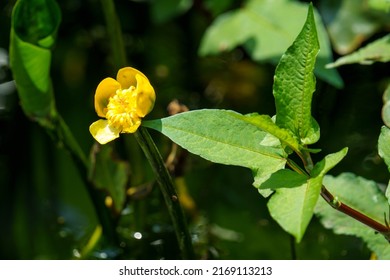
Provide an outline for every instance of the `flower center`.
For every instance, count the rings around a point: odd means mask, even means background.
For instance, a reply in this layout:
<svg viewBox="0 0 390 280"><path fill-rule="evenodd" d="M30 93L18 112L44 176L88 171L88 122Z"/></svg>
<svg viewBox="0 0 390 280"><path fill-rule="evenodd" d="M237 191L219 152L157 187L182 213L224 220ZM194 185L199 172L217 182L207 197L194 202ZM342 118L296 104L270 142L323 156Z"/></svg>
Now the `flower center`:
<svg viewBox="0 0 390 280"><path fill-rule="evenodd" d="M114 96L110 97L109 102L107 106L107 110L106 117L109 122L109 124L121 130L125 130L131 127L138 121L138 117L136 114L136 102L135 87L132 86L128 89L121 89L117 90Z"/></svg>

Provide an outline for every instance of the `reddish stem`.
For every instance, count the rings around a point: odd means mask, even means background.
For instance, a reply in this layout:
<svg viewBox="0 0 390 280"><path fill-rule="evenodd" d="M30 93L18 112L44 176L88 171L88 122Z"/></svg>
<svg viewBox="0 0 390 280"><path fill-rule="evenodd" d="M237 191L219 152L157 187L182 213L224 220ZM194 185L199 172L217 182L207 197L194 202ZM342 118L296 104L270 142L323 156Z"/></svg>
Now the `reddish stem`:
<svg viewBox="0 0 390 280"><path fill-rule="evenodd" d="M330 206L339 211L353 218L375 230L377 232L381 234L390 242L390 227L389 227L378 222L358 211L341 202L335 197L322 185L321 191L321 195Z"/></svg>

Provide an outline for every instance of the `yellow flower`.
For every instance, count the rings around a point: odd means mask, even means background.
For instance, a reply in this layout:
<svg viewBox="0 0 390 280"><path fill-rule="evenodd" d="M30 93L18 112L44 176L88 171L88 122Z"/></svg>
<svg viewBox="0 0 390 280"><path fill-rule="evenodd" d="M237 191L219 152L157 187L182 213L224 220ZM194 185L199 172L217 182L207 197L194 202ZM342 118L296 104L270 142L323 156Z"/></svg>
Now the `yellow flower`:
<svg viewBox="0 0 390 280"><path fill-rule="evenodd" d="M155 92L149 81L145 75L136 69L129 67L125 67L118 71L116 80L112 78L106 78L102 80L96 89L94 103L96 112L99 117L105 118L92 123L89 129L93 137L102 145L119 137L119 133L133 133L137 130L141 123L141 119L150 112L153 108L155 100Z"/></svg>

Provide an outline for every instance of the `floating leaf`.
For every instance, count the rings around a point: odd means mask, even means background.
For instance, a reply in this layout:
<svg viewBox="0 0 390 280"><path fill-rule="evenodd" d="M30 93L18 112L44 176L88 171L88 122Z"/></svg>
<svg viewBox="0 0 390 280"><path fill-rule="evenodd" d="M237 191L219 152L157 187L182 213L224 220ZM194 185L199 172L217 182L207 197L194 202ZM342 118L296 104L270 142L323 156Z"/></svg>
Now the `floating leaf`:
<svg viewBox="0 0 390 280"><path fill-rule="evenodd" d="M213 162L223 164L240 166L252 169L263 177L269 176L272 173L284 167L286 160L286 155L278 140L260 129L256 126L245 120L242 115L233 111L221 110L204 109L177 114L173 116L161 119L150 121L144 121L143 126L157 130L168 137L174 142L193 153Z"/></svg>
<svg viewBox="0 0 390 280"><path fill-rule="evenodd" d="M360 211L370 217L378 221L383 222L385 213L388 213L389 205L384 195L380 190L375 182L363 178L350 173L343 173L336 177L330 176L325 176L323 183L329 191L341 201L351 207ZM322 224L327 228L331 229L337 234L353 235L362 238L366 243L369 249L373 251L379 259L390 259L390 247L388 241L381 235L376 233L370 228L344 214L337 211L331 207L323 200L319 200L315 210L316 214L320 217Z"/></svg>
<svg viewBox="0 0 390 280"><path fill-rule="evenodd" d="M390 61L390 35L387 35L373 42L351 54L342 57L338 59L333 63L328 64L326 67L329 68L338 67L342 65L349 64L357 63L364 64L371 64L375 62L386 62Z"/></svg>
<svg viewBox="0 0 390 280"><path fill-rule="evenodd" d="M16 3L13 11L12 20L10 46L10 63L12 71L16 84L22 107L25 113L32 118L37 120L44 124L55 114L55 105L52 86L50 76L51 52L50 48L53 46L61 18L60 10L56 2L52 0L39 0L35 1L21 0Z"/></svg>
<svg viewBox="0 0 390 280"><path fill-rule="evenodd" d="M266 61L277 62L285 51L291 44L302 27L307 10L307 4L294 1L284 0L276 0L272 1L260 0L249 0L244 6L239 9L225 13L219 16L207 30L201 42L199 53L201 56L217 54L224 51L229 51L239 46L243 46L254 60L262 62ZM325 68L325 65L333 61L332 56L332 52L326 31L321 21L320 17L316 12L316 20L321 48L315 71L319 77L337 87L342 87L343 83L338 73Z"/></svg>
<svg viewBox="0 0 390 280"><path fill-rule="evenodd" d="M294 175L290 172L282 171L272 174L268 180L264 182L262 186L271 187L272 183L276 187L281 187L284 183L284 188L278 188L275 193L271 197L267 205L273 219L277 221L282 228L294 236L297 242L300 242L313 215L314 209L319 197L323 178L327 172L341 161L347 153L347 149L345 148L336 153L328 155L314 167L312 177L304 180L303 175ZM278 175L284 175L286 179L285 182L275 179L280 179Z"/></svg>
<svg viewBox="0 0 390 280"><path fill-rule="evenodd" d="M276 124L281 127L290 130L299 140L302 144L312 144L319 140L319 127L317 123L311 115L311 106L313 93L315 89L315 77L313 72L319 47L316 28L312 6L310 4L307 19L301 31L295 41L288 49L281 59L277 67L275 72L273 92L275 98L276 108Z"/></svg>

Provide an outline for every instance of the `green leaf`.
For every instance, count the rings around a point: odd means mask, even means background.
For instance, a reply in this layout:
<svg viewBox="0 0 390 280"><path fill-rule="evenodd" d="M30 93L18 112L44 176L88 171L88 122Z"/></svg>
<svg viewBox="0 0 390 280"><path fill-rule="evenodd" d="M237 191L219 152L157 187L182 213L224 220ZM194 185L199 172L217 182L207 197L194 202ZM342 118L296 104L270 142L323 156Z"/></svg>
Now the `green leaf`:
<svg viewBox="0 0 390 280"><path fill-rule="evenodd" d="M386 62L390 61L390 35L387 35L373 42L351 54L342 57L338 59L333 63L328 64L326 67L329 68L338 67L342 65L349 64L358 63L367 65L376 62Z"/></svg>
<svg viewBox="0 0 390 280"><path fill-rule="evenodd" d="M290 130L282 128L275 124L274 119L267 115L260 115L256 113L253 113L242 116L242 119L258 127L262 130L274 136L280 140L282 144L289 147L299 155L301 155L304 151L308 151L314 153L319 152L321 149L310 149L300 144L298 140L294 134Z"/></svg>
<svg viewBox="0 0 390 280"><path fill-rule="evenodd" d="M346 147L337 153L327 155L324 159L315 165L312 173L312 177L305 180L303 175L297 174L293 175L290 171L279 171L271 175L269 179L263 183L262 187L267 186L275 188L279 187L271 197L267 205L273 219L277 221L280 226L286 231L294 236L297 242L300 242L314 213L314 209L319 197L322 185L323 178L328 171L340 162L347 152ZM285 182L281 181L285 175Z"/></svg>
<svg viewBox="0 0 390 280"><path fill-rule="evenodd" d="M381 128L381 132L378 141L378 152L380 156L385 162L390 172L390 130L388 127L384 126Z"/></svg>
<svg viewBox="0 0 390 280"><path fill-rule="evenodd" d="M305 148L298 142L296 137L288 130L280 127L274 123L270 116L266 115L260 115L256 113L245 115L242 118L242 119L258 127L262 130L265 131L279 139L282 143L290 147L290 148L298 153Z"/></svg>
<svg viewBox="0 0 390 280"><path fill-rule="evenodd" d="M379 136L378 143L378 153L380 157L384 160L390 172L390 128L386 127L387 126L382 126L381 132ZM389 104L388 97L389 99L390 90L390 86L389 86L386 91L385 96L384 100L386 101L386 104ZM386 190L386 196L388 200L388 201L390 205L390 180ZM383 115L383 111L382 109L382 113Z"/></svg>
<svg viewBox="0 0 390 280"><path fill-rule="evenodd" d="M213 0L204 0L203 2L206 9L212 13L213 15L217 15L229 9L236 1L234 0L217 1Z"/></svg>
<svg viewBox="0 0 390 280"><path fill-rule="evenodd" d="M333 15L330 21L327 25L330 38L337 53L344 55L350 53L359 47L364 41L375 33L381 25L383 20L386 16L384 13L382 20L377 11L375 17L370 10L370 7L366 4L367 0L344 0L342 1L323 1L324 8L322 10L323 13Z"/></svg>
<svg viewBox="0 0 390 280"><path fill-rule="evenodd" d="M390 11L390 1L386 0L368 0L368 4L370 8L381 11L386 12L386 13Z"/></svg>
<svg viewBox="0 0 390 280"><path fill-rule="evenodd" d="M54 44L57 31L61 18L60 10L56 2L52 0L38 0L36 1L18 0L13 9L10 44L10 63L12 71L16 84L22 107L25 113L32 118L44 123L55 114L55 105L52 86L50 76L51 53L50 49Z"/></svg>
<svg viewBox="0 0 390 280"><path fill-rule="evenodd" d="M260 187L261 189L265 189L269 188L270 189L289 188L293 188L301 186L305 184L306 184L307 180L308 180L307 176L298 173L290 170L288 169L281 169L271 175Z"/></svg>
<svg viewBox="0 0 390 280"><path fill-rule="evenodd" d="M382 119L384 123L387 127L390 127L390 84L389 84L386 89L383 95L383 102L384 104L382 108Z"/></svg>
<svg viewBox="0 0 390 280"><path fill-rule="evenodd" d="M390 171L390 130L388 127L384 126L381 128L381 132L378 141L378 152L381 158L383 159L387 166L389 171ZM386 190L386 194L385 194L388 200L389 205L390 203L390 190L389 186L390 184L390 180Z"/></svg>
<svg viewBox="0 0 390 280"><path fill-rule="evenodd" d="M276 0L272 1L262 0L249 0L244 6L239 9L225 13L219 16L206 31L201 43L199 51L199 55L212 55L231 50L239 46L243 46L254 60L262 62L266 61L277 62L288 47L292 43L303 24L307 9L307 4L294 1L284 0ZM325 65L333 61L332 56L332 52L326 30L321 21L320 17L316 12L316 18L321 46L321 50L316 67L316 74L322 79L337 87L342 87L343 83L338 73L325 68Z"/></svg>
<svg viewBox="0 0 390 280"><path fill-rule="evenodd" d="M271 197L267 205L271 216L284 230L294 236L297 242L300 242L313 215L313 209L319 197L319 193L318 184L313 187L307 182L298 187L277 189L275 193Z"/></svg>
<svg viewBox="0 0 390 280"><path fill-rule="evenodd" d="M313 177L324 177L327 172L329 171L341 161L346 155L348 151L348 147L347 149L346 147L336 153L333 153L328 155L322 160L315 165L311 173L312 178Z"/></svg>
<svg viewBox="0 0 390 280"><path fill-rule="evenodd" d="M162 23L167 21L174 17L182 14L186 12L191 8L193 4L193 0L167 0L163 1L159 0L153 0L155 1L151 1L151 11L152 19L157 23Z"/></svg>
<svg viewBox="0 0 390 280"><path fill-rule="evenodd" d="M91 166L89 172L89 178L94 184L96 188L102 190L112 198L114 208L117 213L120 213L123 208L126 197L126 192L129 173L129 167L127 162L119 160L114 157L112 145L95 145L91 155Z"/></svg>
<svg viewBox="0 0 390 280"><path fill-rule="evenodd" d="M362 212L372 218L383 222L384 214L389 212L389 206L383 193L381 192L376 183L350 173L343 173L336 177L330 176L325 176L324 183L327 189L341 201L351 207ZM324 200L320 200L317 205L315 211L320 218L323 225L327 228L331 229L337 234L353 235L362 238L366 243L369 249L373 251L379 259L390 259L390 247L388 241L381 235L376 233L370 228L344 214L337 211L328 205Z"/></svg>
<svg viewBox="0 0 390 280"><path fill-rule="evenodd" d="M307 19L300 33L294 42L288 49L281 59L277 67L275 72L273 92L275 98L276 108L276 124L283 128L289 129L303 144L312 144L319 140L319 127L317 123L311 115L311 106L313 93L315 89L315 77L313 72L317 54L319 50L319 46L316 28L312 6L309 6L309 10Z"/></svg>
<svg viewBox="0 0 390 280"><path fill-rule="evenodd" d="M240 166L250 168L260 175L265 177L274 172L284 167L286 160L286 155L281 147L280 142L274 137L261 130L256 126L245 120L242 115L233 111L205 109L186 112L165 118L151 121L144 121L143 126L157 130L168 137L174 142L191 152L213 162L223 164Z"/></svg>

